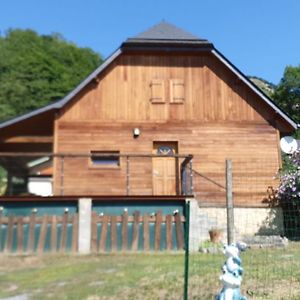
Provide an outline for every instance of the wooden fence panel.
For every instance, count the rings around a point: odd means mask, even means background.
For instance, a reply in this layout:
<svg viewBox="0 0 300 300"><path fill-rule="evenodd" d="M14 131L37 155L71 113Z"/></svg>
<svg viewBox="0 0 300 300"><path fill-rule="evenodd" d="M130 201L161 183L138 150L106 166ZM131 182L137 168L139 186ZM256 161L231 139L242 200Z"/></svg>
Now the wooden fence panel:
<svg viewBox="0 0 300 300"><path fill-rule="evenodd" d="M160 250L161 236L161 230L162 218L162 214L160 210L156 215L155 230L154 248L155 251L159 251Z"/></svg>
<svg viewBox="0 0 300 300"><path fill-rule="evenodd" d="M50 245L51 249L51 252L56 252L57 250L57 216L53 215L51 219L51 247Z"/></svg>
<svg viewBox="0 0 300 300"><path fill-rule="evenodd" d="M117 251L117 217L115 216L111 216L111 249L113 252Z"/></svg>
<svg viewBox="0 0 300 300"><path fill-rule="evenodd" d="M183 233L182 226L181 218L179 213L178 213L176 214L175 215L176 232L177 242L177 247L179 250L183 249L184 243L184 237Z"/></svg>
<svg viewBox="0 0 300 300"><path fill-rule="evenodd" d="M186 221L180 214L163 216L162 212L158 211L156 215L147 213L143 215L138 211L129 216L126 210L121 216L111 215L98 216L95 212L92 213L91 224L91 252L104 252L108 251L107 246L109 241L112 253L119 250L126 251L130 250L137 251L141 246L145 252L151 249L156 251L165 250L169 251L173 249L175 244L172 233L175 229L177 249L181 250L184 246L184 235L182 223ZM16 250L18 254L23 252L32 253L36 251L39 255L46 251L57 252L65 252L67 248L74 252L78 251L78 244L79 216L75 213L71 218L67 211L61 216L51 215L37 216L35 211L29 217L13 216L5 217L0 213L0 239L3 243L0 248L5 253L9 253ZM128 232L129 224L132 224L132 235L131 242L129 245L129 236ZM98 228L101 224L100 237L98 240ZM25 227L28 226L28 234L24 235ZM72 224L72 233L67 227ZM162 234L162 227L165 226L165 234ZM58 228L60 227L60 235L58 235ZM40 230L36 231L38 226L40 226ZM154 235L152 232L154 226ZM71 234L72 238L67 236ZM142 244L138 243L142 240ZM161 249L163 244L164 249ZM143 230L140 229L142 225Z"/></svg>
<svg viewBox="0 0 300 300"><path fill-rule="evenodd" d="M34 252L35 236L36 217L36 216L35 212L32 212L32 213L29 220L29 237L28 241L27 250L29 252Z"/></svg>
<svg viewBox="0 0 300 300"><path fill-rule="evenodd" d="M60 248L60 252L62 252L66 251L67 234L68 217L68 212L65 212L63 216L61 228L61 235Z"/></svg>
<svg viewBox="0 0 300 300"><path fill-rule="evenodd" d="M23 244L24 240L23 229L23 219L22 217L18 217L17 222L17 251L18 253L22 253L23 251Z"/></svg>
<svg viewBox="0 0 300 300"><path fill-rule="evenodd" d="M174 248L175 243L172 233L175 229L177 249L182 251L184 244L184 235L182 227L183 222L185 222L185 218L178 213L174 216L170 215L163 216L162 212L160 211L150 216L147 214L141 215L139 211L135 211L130 217L126 211L121 216L112 216L108 215L100 216L96 216L96 223L102 225L101 233L99 241L98 250L99 252L103 252L107 251L106 247L107 239L110 239L112 253L118 249L118 243L120 243L121 249L123 251L130 249L136 252L139 248L139 240L142 240L143 251L150 251L150 223L154 224L154 236L152 236L154 248L155 251L165 250L170 251ZM131 243L129 246L128 233L128 226L131 222L132 226L132 236ZM120 241L118 242L117 228L119 223L121 227L121 236L119 236ZM166 234L162 236L162 226L165 226ZM143 230L141 231L142 237L140 237L140 226L143 225ZM108 236L108 229L110 225L110 236ZM94 219L92 227L96 227ZM166 245L164 249L161 249L162 245Z"/></svg>
<svg viewBox="0 0 300 300"><path fill-rule="evenodd" d="M150 242L149 225L149 216L148 214L144 214L143 219L143 231L144 251L149 251L150 249Z"/></svg>
<svg viewBox="0 0 300 300"><path fill-rule="evenodd" d="M93 253L97 252L97 231L98 233L97 226L97 216L96 212L92 212L92 216L91 218L92 222L91 227L91 250Z"/></svg>
<svg viewBox="0 0 300 300"><path fill-rule="evenodd" d="M37 253L41 254L42 253L44 252L45 241L48 227L48 216L46 215L45 214L42 218L42 223L40 231L39 239L37 249Z"/></svg>
<svg viewBox="0 0 300 300"><path fill-rule="evenodd" d="M13 240L13 236L14 222L14 218L13 216L9 216L8 218L7 235L7 240L5 248L5 252L7 253L12 252Z"/></svg>
<svg viewBox="0 0 300 300"><path fill-rule="evenodd" d="M128 249L128 213L126 210L123 214L122 219L122 249L123 251L127 251Z"/></svg>
<svg viewBox="0 0 300 300"><path fill-rule="evenodd" d="M46 215L42 216L36 216L36 212L32 212L30 216L22 216L14 217L16 216L3 217L0 213L0 232L2 236L6 229L6 235L5 240L0 248L4 253L10 253L16 250L17 254L26 253L36 253L41 254L49 250L54 253L58 251L63 252L70 247L74 252L78 250L78 213L71 218L69 218L68 212L65 212L63 216L55 216L57 215L50 216ZM72 233L72 242L68 237L68 224L72 224L73 228ZM58 227L61 227L61 232L59 241L57 236ZM24 231L28 225L28 234L24 235ZM50 238L49 242L47 238L48 234ZM40 230L37 231L38 226L40 226ZM71 243L71 247L66 245Z"/></svg>
<svg viewBox="0 0 300 300"><path fill-rule="evenodd" d="M140 213L139 211L135 211L133 215L134 218L133 223L132 243L131 248L133 251L137 251L138 249L139 231L139 227Z"/></svg>
<svg viewBox="0 0 300 300"><path fill-rule="evenodd" d="M166 218L166 250L172 250L172 215L167 215Z"/></svg>
<svg viewBox="0 0 300 300"><path fill-rule="evenodd" d="M110 217L106 215L101 218L102 220L102 225L101 234L99 242L99 251L104 252L106 249L106 241L108 226L108 224Z"/></svg>
<svg viewBox="0 0 300 300"><path fill-rule="evenodd" d="M78 250L78 234L79 226L78 222L79 222L78 218L78 214L74 214L73 216L72 223L73 228L72 233L72 252L77 252Z"/></svg>

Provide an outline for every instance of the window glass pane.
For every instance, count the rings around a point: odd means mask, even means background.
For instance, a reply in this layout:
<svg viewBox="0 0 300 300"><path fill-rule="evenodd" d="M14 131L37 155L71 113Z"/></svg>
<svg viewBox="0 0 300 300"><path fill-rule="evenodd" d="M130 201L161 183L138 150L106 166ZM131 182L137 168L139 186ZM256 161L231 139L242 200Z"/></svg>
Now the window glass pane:
<svg viewBox="0 0 300 300"><path fill-rule="evenodd" d="M171 147L167 146L160 146L159 148L158 146L157 153L158 155L162 155L171 156L175 154L173 149Z"/></svg>
<svg viewBox="0 0 300 300"><path fill-rule="evenodd" d="M120 164L119 151L91 151L91 160L93 165L95 165L102 166L100 165L107 166L119 166Z"/></svg>

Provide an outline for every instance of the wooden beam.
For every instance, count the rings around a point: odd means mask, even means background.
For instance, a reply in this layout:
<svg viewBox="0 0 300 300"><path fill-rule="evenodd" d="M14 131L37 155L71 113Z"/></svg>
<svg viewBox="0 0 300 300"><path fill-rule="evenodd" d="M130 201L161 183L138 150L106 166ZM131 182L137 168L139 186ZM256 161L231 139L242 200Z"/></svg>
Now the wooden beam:
<svg viewBox="0 0 300 300"><path fill-rule="evenodd" d="M11 137L3 139L0 142L5 143L53 143L53 137L51 136L13 136L15 137Z"/></svg>

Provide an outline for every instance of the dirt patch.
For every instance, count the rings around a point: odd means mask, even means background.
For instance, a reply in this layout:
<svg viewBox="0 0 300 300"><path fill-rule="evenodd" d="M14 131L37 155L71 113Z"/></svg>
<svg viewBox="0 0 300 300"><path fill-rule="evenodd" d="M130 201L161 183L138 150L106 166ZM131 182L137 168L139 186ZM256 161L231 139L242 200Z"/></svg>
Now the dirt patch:
<svg viewBox="0 0 300 300"><path fill-rule="evenodd" d="M11 284L4 290L7 292L12 292L18 289L18 285L11 283L13 284Z"/></svg>
<svg viewBox="0 0 300 300"><path fill-rule="evenodd" d="M295 280L283 280L279 281L278 280L262 285L258 285L254 288L249 288L247 291L247 298L252 300L272 300L291 299L289 300L296 299L294 300L299 299L300 289L300 285L298 284L300 283ZM253 286L255 286L254 283Z"/></svg>

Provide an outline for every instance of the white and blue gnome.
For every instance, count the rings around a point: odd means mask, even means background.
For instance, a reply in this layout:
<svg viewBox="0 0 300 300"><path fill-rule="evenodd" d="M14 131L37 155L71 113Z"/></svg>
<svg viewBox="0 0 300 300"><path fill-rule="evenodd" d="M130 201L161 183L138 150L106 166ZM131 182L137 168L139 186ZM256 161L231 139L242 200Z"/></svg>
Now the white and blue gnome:
<svg viewBox="0 0 300 300"><path fill-rule="evenodd" d="M243 269L241 265L240 251L244 251L247 246L245 243L238 243L224 246L224 252L226 260L222 268L223 273L220 277L220 281L222 282L223 286L220 292L215 298L215 300L246 300L246 297L242 296L240 292L240 286L242 281Z"/></svg>

